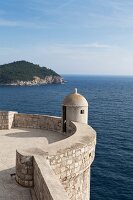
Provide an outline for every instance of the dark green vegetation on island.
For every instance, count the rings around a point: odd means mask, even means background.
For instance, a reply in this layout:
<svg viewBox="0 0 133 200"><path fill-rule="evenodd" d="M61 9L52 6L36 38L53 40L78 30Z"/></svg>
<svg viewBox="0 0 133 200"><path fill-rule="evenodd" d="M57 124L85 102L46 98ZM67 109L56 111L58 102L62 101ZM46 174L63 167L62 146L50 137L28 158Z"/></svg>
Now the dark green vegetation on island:
<svg viewBox="0 0 133 200"><path fill-rule="evenodd" d="M17 61L8 64L0 65L0 84L9 84L14 83L18 81L31 81L33 80L35 76L40 78L41 79L45 79L45 77L50 76L54 77L55 76L60 77L60 75L56 73L56 72L51 69L44 67L40 67L39 65L24 61Z"/></svg>

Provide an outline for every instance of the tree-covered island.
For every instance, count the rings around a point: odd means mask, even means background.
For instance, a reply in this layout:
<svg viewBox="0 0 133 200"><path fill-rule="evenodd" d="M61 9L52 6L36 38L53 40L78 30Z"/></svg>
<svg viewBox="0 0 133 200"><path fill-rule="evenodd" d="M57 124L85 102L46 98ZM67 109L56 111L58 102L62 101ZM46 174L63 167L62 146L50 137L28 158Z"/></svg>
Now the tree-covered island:
<svg viewBox="0 0 133 200"><path fill-rule="evenodd" d="M1 65L0 66L0 85L20 85L18 86L28 85L26 86L35 85L47 84L56 83L63 83L64 81L62 77L54 71L53 70L46 67L40 67L39 65L35 64L25 61L18 61L7 64Z"/></svg>

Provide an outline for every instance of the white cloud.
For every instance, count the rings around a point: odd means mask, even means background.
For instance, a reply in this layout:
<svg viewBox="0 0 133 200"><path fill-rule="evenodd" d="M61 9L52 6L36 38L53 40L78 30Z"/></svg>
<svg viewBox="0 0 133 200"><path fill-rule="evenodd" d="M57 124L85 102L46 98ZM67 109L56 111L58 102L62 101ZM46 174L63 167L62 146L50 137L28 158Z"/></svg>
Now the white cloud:
<svg viewBox="0 0 133 200"><path fill-rule="evenodd" d="M97 4L98 7L99 5L99 9L97 10L90 10L89 15L92 20L92 25L90 21L89 25L87 22L86 25L88 28L90 24L93 27L105 27L118 28L133 27L133 11L132 13L133 7L133 1L131 0L96 0Z"/></svg>
<svg viewBox="0 0 133 200"><path fill-rule="evenodd" d="M43 1L33 0L28 3L28 12L34 17L28 21L13 20L9 20L9 18L5 19L0 18L0 26L16 27L37 28L43 29L48 28L52 28L52 29L60 27L66 27L70 29L81 28L91 29L94 28L96 29L109 27L114 28L118 28L133 27L133 2L130 0L126 1L114 0L100 0L92 1L89 8L87 1L84 1L81 6L77 6L76 0L60 1L53 3L49 1ZM50 22L48 16L50 16ZM81 0L79 1L81 4ZM4 11L0 11L0 13Z"/></svg>
<svg viewBox="0 0 133 200"><path fill-rule="evenodd" d="M22 48L6 48L0 49L1 64L14 61L17 60L25 60L33 62L41 65L42 66L46 66L50 67L55 70L59 73L76 74L111 74L118 75L116 74L123 75L133 75L133 61L132 56L133 52L117 47L110 47L110 49L104 48L102 50L99 48L93 48L93 47L88 50L87 48L82 49L78 48L72 48L61 45L43 46L44 45L36 47L35 46ZM7 56L8 54L8 58L7 60Z"/></svg>
<svg viewBox="0 0 133 200"><path fill-rule="evenodd" d="M79 45L79 47L88 48L109 48L113 46L105 44L94 42L96 43L87 44Z"/></svg>
<svg viewBox="0 0 133 200"><path fill-rule="evenodd" d="M12 20L4 19L0 18L0 26L3 27L1 26L6 27L20 27L29 28L44 29L48 27L44 25L43 24L39 24L34 22L30 22L26 21L28 22L24 21Z"/></svg>
<svg viewBox="0 0 133 200"><path fill-rule="evenodd" d="M72 51L79 50L83 49L82 50L90 49L88 50L92 49L90 50L95 49L106 49L104 48L109 49L113 47L114 47L114 46L107 44L96 42L92 43L88 43L78 44L55 44L51 46L49 46L50 49L54 49L56 51L61 50L61 53L63 48L66 52L66 50L71 52Z"/></svg>

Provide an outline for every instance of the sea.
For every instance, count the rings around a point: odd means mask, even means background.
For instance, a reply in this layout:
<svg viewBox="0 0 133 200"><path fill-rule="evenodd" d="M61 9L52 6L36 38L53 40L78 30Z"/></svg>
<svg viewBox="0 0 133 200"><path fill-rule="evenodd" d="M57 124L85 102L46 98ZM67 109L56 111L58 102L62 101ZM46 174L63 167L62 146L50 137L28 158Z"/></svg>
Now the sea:
<svg viewBox="0 0 133 200"><path fill-rule="evenodd" d="M74 91L74 88L77 88L79 93L80 93L89 101L89 119L88 123L96 130L97 134L96 156L91 168L91 200L133 200L133 77L111 76L80 76L68 75L64 77L67 82L64 84L56 84L40 86L23 87L11 86L0 86L0 110L8 110L17 111L21 113L36 113L57 116L61 116L61 107L65 96Z"/></svg>

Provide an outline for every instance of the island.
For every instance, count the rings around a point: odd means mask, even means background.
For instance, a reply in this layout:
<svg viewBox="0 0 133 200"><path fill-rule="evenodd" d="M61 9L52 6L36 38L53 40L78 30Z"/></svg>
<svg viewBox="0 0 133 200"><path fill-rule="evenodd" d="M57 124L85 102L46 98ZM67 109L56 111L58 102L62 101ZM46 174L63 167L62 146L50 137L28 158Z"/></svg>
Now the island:
<svg viewBox="0 0 133 200"><path fill-rule="evenodd" d="M25 86L40 85L47 84L51 84L56 83L54 84L60 83L64 83L64 81L63 77L62 77L53 70L49 68L45 67L40 67L39 65L35 64L23 60L21 61L16 61L11 63L0 65L0 85L6 85Z"/></svg>

